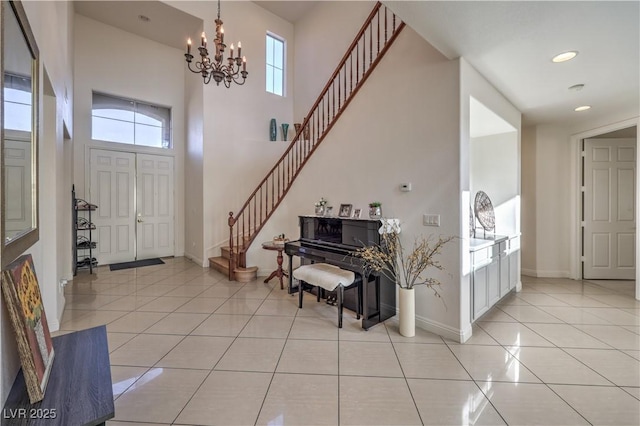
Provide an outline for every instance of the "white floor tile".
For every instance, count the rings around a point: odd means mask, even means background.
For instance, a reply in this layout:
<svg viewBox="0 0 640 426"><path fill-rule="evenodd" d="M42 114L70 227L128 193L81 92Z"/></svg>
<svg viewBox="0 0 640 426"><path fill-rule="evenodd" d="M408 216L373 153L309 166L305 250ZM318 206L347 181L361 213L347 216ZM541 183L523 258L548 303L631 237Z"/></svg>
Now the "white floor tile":
<svg viewBox="0 0 640 426"><path fill-rule="evenodd" d="M371 425L550 424L638 424L640 409L640 305L635 301L632 283L522 277L523 291L508 296L473 324L471 337L464 345L418 328L413 339L400 336L396 316L365 331L353 312L345 309L343 329L337 328L337 309L306 293L302 310L297 307L298 300L273 282L263 284L263 277L248 283L229 282L227 277L182 258L167 258L164 265L111 272L103 266L93 275L81 274L65 289L66 307L58 334L106 323L117 417L106 424L115 426L166 425L320 425Z"/></svg>

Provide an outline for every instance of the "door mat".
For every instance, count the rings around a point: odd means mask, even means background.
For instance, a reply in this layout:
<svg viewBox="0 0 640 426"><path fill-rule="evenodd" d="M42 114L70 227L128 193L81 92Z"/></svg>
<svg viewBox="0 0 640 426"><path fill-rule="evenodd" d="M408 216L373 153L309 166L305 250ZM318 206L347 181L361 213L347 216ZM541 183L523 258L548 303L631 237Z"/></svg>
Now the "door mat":
<svg viewBox="0 0 640 426"><path fill-rule="evenodd" d="M152 259L136 260L138 261L126 262L118 263L109 265L111 271L141 267L154 265L165 264L160 258L150 258Z"/></svg>

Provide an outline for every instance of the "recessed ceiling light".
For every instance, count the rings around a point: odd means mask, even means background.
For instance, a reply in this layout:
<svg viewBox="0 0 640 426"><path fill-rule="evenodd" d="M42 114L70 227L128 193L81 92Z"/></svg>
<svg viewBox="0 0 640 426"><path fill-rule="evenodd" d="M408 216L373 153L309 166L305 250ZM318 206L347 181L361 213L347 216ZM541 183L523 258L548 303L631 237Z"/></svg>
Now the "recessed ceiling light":
<svg viewBox="0 0 640 426"><path fill-rule="evenodd" d="M557 63L568 61L576 57L578 53L578 51L566 51L568 52L564 52L557 55L552 58L552 62Z"/></svg>
<svg viewBox="0 0 640 426"><path fill-rule="evenodd" d="M142 15L138 15L138 19L142 21L143 22L150 22L151 20L148 16Z"/></svg>
<svg viewBox="0 0 640 426"><path fill-rule="evenodd" d="M579 91L583 89L585 85L583 84L576 84L572 86L567 89L574 91Z"/></svg>
<svg viewBox="0 0 640 426"><path fill-rule="evenodd" d="M588 110L592 107L588 105L583 105L585 106L580 106L575 108L574 111L579 112Z"/></svg>

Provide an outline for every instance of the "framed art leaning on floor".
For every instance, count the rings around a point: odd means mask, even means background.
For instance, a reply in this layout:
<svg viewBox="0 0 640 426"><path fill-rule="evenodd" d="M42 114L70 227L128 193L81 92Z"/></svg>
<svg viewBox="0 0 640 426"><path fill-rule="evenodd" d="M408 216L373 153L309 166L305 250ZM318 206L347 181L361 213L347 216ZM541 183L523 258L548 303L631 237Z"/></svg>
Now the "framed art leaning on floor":
<svg viewBox="0 0 640 426"><path fill-rule="evenodd" d="M15 333L24 377L30 400L32 404L43 399L54 356L54 351L37 279L31 255L24 255L8 265L2 272L2 291Z"/></svg>

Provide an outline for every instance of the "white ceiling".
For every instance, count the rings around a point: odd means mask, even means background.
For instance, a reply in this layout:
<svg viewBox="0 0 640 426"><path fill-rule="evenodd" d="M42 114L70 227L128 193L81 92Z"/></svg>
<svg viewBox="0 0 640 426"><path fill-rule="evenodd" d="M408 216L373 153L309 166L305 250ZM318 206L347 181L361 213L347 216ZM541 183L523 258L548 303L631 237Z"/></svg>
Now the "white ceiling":
<svg viewBox="0 0 640 426"><path fill-rule="evenodd" d="M84 1L74 1L74 8L77 13L106 24L121 29L175 48L184 49L188 38L198 34L202 31L203 23L202 19L181 11L160 1L107 1L88 0ZM142 15L148 17L148 22L143 21L138 17Z"/></svg>
<svg viewBox="0 0 640 426"><path fill-rule="evenodd" d="M634 111L633 115L639 115L640 79L640 3L636 1L492 1L384 1L410 26L450 59L463 57L482 74L522 112L524 124L543 123L559 123L574 124L591 121L597 116L622 111ZM551 57L567 50L579 50L579 54L574 60L559 64L551 63ZM579 105L591 105L593 109L580 113L572 111ZM567 90L571 85L585 83L584 89L578 92Z"/></svg>
<svg viewBox="0 0 640 426"><path fill-rule="evenodd" d="M522 112L524 124L554 123L574 125L591 121L602 115L630 111L629 117L640 114L640 1L384 1L411 27L449 58L463 57L482 74ZM194 17L159 1L75 1L75 12L182 50L186 39L199 32L204 17ZM295 22L311 11L319 1L254 1L259 5L288 21ZM560 64L553 64L550 57L567 50L579 50L579 54L574 60ZM573 108L584 104L592 105L592 109L582 113L573 112ZM578 92L567 90L571 85L585 83L585 88ZM139 15L149 16L150 22L140 21Z"/></svg>
<svg viewBox="0 0 640 426"><path fill-rule="evenodd" d="M294 23L309 12L319 1L313 0L301 0L279 1L270 1L254 0L255 3L276 15L290 22Z"/></svg>

